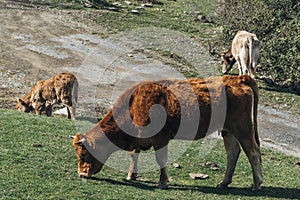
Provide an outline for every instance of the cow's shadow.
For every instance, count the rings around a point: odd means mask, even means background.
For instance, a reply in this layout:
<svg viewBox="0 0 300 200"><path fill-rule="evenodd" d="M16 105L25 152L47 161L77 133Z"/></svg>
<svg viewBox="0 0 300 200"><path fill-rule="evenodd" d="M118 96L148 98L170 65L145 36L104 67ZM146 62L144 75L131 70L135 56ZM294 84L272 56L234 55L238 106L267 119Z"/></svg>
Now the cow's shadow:
<svg viewBox="0 0 300 200"><path fill-rule="evenodd" d="M226 189L219 189L215 187L202 186L198 186L174 185L175 186L170 185L170 189L183 190L191 190L195 192L197 191L199 192L212 194L223 195L227 195L255 197L264 197L284 199L295 199L299 198L300 192L300 190L295 188L270 187L262 187L261 191L252 192L251 188L244 188L230 187Z"/></svg>
<svg viewBox="0 0 300 200"><path fill-rule="evenodd" d="M169 187L164 190L189 191L198 192L210 194L225 195L243 196L254 197L261 197L278 198L291 199L295 199L299 198L300 194L300 190L296 188L271 187L273 186L262 187L262 190L255 192L251 191L251 188L244 188L230 187L226 189L219 189L215 187L204 186L198 185L200 186L192 186L179 184L175 184L169 183ZM123 180L116 180L105 178L99 178L93 177L89 179L91 179L99 181L103 181L115 185L122 185L134 187L139 189L152 191L159 190L156 182L147 180L129 181L125 179Z"/></svg>
<svg viewBox="0 0 300 200"><path fill-rule="evenodd" d="M299 82L293 85L287 86L289 85L279 85L273 82L271 79L263 77L257 77L257 81L258 79L261 83L265 83L261 85L260 84L260 89L263 89L269 91L273 91L283 93L289 93L291 94L300 95L300 84Z"/></svg>
<svg viewBox="0 0 300 200"><path fill-rule="evenodd" d="M122 181L118 180L116 180L105 178L90 177L86 179L88 179L93 180L106 182L110 184L117 185L122 185L135 187L140 189L149 190L151 191L154 190L158 189L157 184L156 182L146 180L140 181L142 180L135 181L131 181L124 179Z"/></svg>

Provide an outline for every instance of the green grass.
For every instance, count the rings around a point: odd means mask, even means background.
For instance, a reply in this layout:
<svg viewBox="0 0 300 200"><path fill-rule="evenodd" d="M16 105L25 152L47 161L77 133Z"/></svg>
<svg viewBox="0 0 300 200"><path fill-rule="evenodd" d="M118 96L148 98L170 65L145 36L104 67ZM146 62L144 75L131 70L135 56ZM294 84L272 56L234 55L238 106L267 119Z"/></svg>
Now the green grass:
<svg viewBox="0 0 300 200"><path fill-rule="evenodd" d="M115 32L134 29L135 28L150 27L148 26L156 27L167 28L171 30L175 30L189 34L197 34L201 33L201 29L210 26L206 24L201 24L194 21L194 12L196 9L191 6L192 2L196 1L180 1L176 2L168 1L163 0L164 5L156 5L155 3L153 8L147 8L139 12L141 13L137 15L131 13L131 10L142 3L137 1L133 1L134 4L126 8L122 9L118 12L105 12L98 18L98 22L103 25L109 30Z"/></svg>
<svg viewBox="0 0 300 200"><path fill-rule="evenodd" d="M138 174L142 181L126 181L127 173L105 166L102 171L97 174L91 179L80 179L77 174L77 159L69 135L76 134L76 127L74 123L64 118L39 116L8 110L0 109L0 138L1 143L0 158L0 183L1 187L0 198L5 199L267 199L297 199L300 194L300 172L298 163L300 159L273 152L262 148L263 172L264 181L262 191L255 193L251 192L250 187L252 180L251 170L244 153L241 154L230 189L226 190L215 189L215 186L223 179L225 167L225 151L221 140L214 146L213 151L203 158L199 157L201 141L195 141L185 153L177 161L183 168L175 169L170 162L168 166L169 175L172 179L167 190L161 190L156 187L159 176L159 171ZM211 177L207 180L192 180L189 176L189 172L204 173ZM219 164L220 171L212 171L208 168L201 167L200 163L210 161ZM40 147L35 147L34 144L40 144Z"/></svg>

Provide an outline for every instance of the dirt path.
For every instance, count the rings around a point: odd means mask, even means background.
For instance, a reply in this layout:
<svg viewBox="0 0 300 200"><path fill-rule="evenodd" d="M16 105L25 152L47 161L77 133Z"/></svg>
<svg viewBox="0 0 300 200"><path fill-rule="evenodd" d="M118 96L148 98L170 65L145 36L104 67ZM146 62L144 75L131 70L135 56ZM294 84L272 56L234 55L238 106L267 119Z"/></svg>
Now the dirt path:
<svg viewBox="0 0 300 200"><path fill-rule="evenodd" d="M218 74L217 69L209 66L215 66L207 52L203 47L179 32L156 28L138 29L106 37L106 30L97 24L90 20L86 11L63 11L41 7L33 7L32 5L0 0L0 99L0 108L14 108L16 98L24 95L36 81L47 78L59 72L68 71L77 74L80 83L78 115L93 117L109 108L121 91L136 82L143 80L169 78L184 78L184 76L165 63L169 63L171 58L161 57L149 49L171 52L184 58L204 77ZM276 149L295 156L300 157L300 136L299 117L264 106L260 106L259 113L259 128L263 146Z"/></svg>
<svg viewBox="0 0 300 200"><path fill-rule="evenodd" d="M285 112L269 107L260 105L259 108L258 118L259 126L259 132L262 142L262 146L269 148L276 149L278 150L300 158L300 124L299 126L300 119L300 115L293 115L289 113Z"/></svg>

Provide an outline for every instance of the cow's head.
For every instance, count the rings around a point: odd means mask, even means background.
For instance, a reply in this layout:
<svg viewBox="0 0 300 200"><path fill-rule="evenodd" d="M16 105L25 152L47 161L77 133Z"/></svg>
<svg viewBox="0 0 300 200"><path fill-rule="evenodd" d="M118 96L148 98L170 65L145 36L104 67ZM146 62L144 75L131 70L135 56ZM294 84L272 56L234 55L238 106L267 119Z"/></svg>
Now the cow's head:
<svg viewBox="0 0 300 200"><path fill-rule="evenodd" d="M86 139L83 135L79 134L76 134L76 136L71 136L71 137L73 140L73 145L75 149L77 155L78 165L78 175L81 177L90 177L91 175L96 173L100 171L103 165L103 163L99 162L86 148L84 145L86 140Z"/></svg>
<svg viewBox="0 0 300 200"><path fill-rule="evenodd" d="M19 98L18 97L16 105L16 109L23 112L29 112L33 110L33 108L30 104L25 102L23 99Z"/></svg>
<svg viewBox="0 0 300 200"><path fill-rule="evenodd" d="M32 92L30 100L31 104L31 105L37 113L35 114L41 113L43 109L44 111L46 107L46 105L45 107L46 102L44 98L42 96L41 89L36 89Z"/></svg>
<svg viewBox="0 0 300 200"><path fill-rule="evenodd" d="M231 52L231 50L228 50L228 51L222 54L221 53L222 67L222 73L224 73L224 74L229 72L232 68L236 61Z"/></svg>

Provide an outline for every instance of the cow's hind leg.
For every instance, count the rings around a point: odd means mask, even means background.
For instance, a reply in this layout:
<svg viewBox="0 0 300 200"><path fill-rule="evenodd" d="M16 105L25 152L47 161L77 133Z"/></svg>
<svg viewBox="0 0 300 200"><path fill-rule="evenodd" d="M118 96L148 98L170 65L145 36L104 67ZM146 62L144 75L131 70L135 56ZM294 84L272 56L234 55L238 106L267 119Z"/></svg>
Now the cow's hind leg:
<svg viewBox="0 0 300 200"><path fill-rule="evenodd" d="M261 155L260 151L259 146L256 142L254 136L251 134L250 134L246 136L249 136L247 137L244 136L239 140L243 149L246 154L249 161L251 165L253 176L253 183L254 181L253 188L252 188L255 192L255 190L259 190L261 189L262 177Z"/></svg>
<svg viewBox="0 0 300 200"><path fill-rule="evenodd" d="M248 67L248 61L247 63L245 59L247 58L243 59L241 59L242 74L243 75L250 75L250 69L248 69L249 65Z"/></svg>
<svg viewBox="0 0 300 200"><path fill-rule="evenodd" d="M228 132L222 131L222 135L227 155L227 166L224 179L223 180L220 184L217 185L217 188L227 188L227 187L232 181L233 174L235 169L236 165L240 152L240 146L238 141L232 134Z"/></svg>
<svg viewBox="0 0 300 200"><path fill-rule="evenodd" d="M158 164L160 167L160 178L158 184L159 188L164 189L168 187L167 183L168 181L167 169L166 168L168 154L168 150L167 143L165 146L159 147L154 145L156 160Z"/></svg>
<svg viewBox="0 0 300 200"><path fill-rule="evenodd" d="M76 110L76 102L75 104L72 100L72 96L71 98L70 95L66 95L66 96L61 98L61 102L67 107L68 115L68 119L70 119L75 120Z"/></svg>
<svg viewBox="0 0 300 200"><path fill-rule="evenodd" d="M237 65L238 65L239 75L242 75L243 73L241 62L239 57L236 57Z"/></svg>
<svg viewBox="0 0 300 200"><path fill-rule="evenodd" d="M127 180L136 180L137 176L137 168L138 160L138 156L140 152L139 150L134 150L130 152L130 157L131 159L130 166L127 178Z"/></svg>
<svg viewBox="0 0 300 200"><path fill-rule="evenodd" d="M68 113L68 119L69 119L75 120L76 116L75 118L76 106L75 105L71 106L73 105L66 105Z"/></svg>

